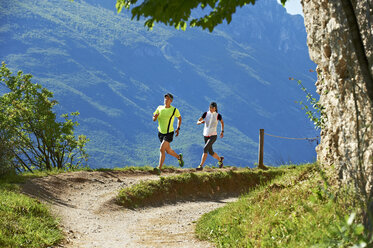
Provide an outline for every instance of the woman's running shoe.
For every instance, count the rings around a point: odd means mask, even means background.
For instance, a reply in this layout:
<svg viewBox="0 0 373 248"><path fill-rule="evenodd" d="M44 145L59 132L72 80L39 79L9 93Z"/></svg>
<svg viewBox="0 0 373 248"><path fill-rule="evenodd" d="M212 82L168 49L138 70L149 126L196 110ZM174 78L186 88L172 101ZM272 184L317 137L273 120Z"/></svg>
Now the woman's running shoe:
<svg viewBox="0 0 373 248"><path fill-rule="evenodd" d="M195 169L198 171L202 171L203 169L204 168L200 165Z"/></svg>
<svg viewBox="0 0 373 248"><path fill-rule="evenodd" d="M218 162L219 168L222 168L223 167L223 163L224 157L222 157L224 156L220 157L220 161Z"/></svg>
<svg viewBox="0 0 373 248"><path fill-rule="evenodd" d="M162 174L161 173L161 169L159 167L155 167L153 170L154 173L158 175Z"/></svg>

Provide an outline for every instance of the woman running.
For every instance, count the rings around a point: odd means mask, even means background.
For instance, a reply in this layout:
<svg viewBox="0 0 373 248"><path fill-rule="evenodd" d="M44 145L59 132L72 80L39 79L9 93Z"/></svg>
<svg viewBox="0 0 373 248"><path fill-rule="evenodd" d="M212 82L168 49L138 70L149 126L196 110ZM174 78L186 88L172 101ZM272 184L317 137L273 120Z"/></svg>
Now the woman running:
<svg viewBox="0 0 373 248"><path fill-rule="evenodd" d="M197 125L204 123L204 128L203 132L205 144L204 149L202 156L200 165L195 170L203 170L203 166L206 160L208 153L212 156L218 160L219 169L223 167L223 163L224 157L219 157L217 153L214 152L212 147L213 143L217 140L217 127L219 120L221 124L221 130L220 137L223 138L224 134L224 123L222 117L218 112L216 102L211 102L208 112L203 113L197 122Z"/></svg>

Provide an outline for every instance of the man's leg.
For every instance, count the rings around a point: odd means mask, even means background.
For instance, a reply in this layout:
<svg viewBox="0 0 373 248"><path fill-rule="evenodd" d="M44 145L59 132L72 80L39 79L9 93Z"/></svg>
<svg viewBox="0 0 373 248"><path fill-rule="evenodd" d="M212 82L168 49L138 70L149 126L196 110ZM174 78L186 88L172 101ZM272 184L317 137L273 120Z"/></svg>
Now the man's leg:
<svg viewBox="0 0 373 248"><path fill-rule="evenodd" d="M175 158L180 159L179 155L172 149L169 142L167 142L168 144L166 146L165 150L167 153L168 154L175 157Z"/></svg>
<svg viewBox="0 0 373 248"><path fill-rule="evenodd" d="M169 146L169 142L164 140L163 141L160 146L160 151L159 164L159 168L160 170L165 160L165 157L166 147Z"/></svg>

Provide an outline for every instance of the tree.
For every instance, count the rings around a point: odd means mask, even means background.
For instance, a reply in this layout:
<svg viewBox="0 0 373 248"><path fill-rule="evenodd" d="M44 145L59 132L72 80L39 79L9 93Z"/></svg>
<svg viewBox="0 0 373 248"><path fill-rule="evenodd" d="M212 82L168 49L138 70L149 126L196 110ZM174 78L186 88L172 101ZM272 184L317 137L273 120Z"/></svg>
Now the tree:
<svg viewBox="0 0 373 248"><path fill-rule="evenodd" d="M247 4L255 4L256 0L196 0L180 1L176 0L172 1L156 0L146 0L134 7L134 5L139 1L135 0L117 0L116 8L118 12L122 11L123 7L128 9L132 8L131 12L132 14L132 19L137 18L138 21L142 17L149 18L145 21L145 25L150 29L154 26L154 22L160 22L170 26L173 26L178 29L180 28L185 30L188 22L191 27L201 27L204 29L208 29L211 33L214 28L225 20L226 20L228 24L231 22L232 16L235 12L237 7L242 7ZM201 17L189 20L193 9L209 10L209 13ZM281 0L283 6L287 0Z"/></svg>
<svg viewBox="0 0 373 248"><path fill-rule="evenodd" d="M63 121L58 121L53 109L58 103L53 97L53 93L39 85L31 82L32 75L23 75L21 70L14 77L3 61L0 73L0 86L4 86L7 92L0 97L0 138L7 142L1 143L5 148L3 157L17 169L30 170L34 168L51 170L53 168L63 169L64 168L77 168L87 161L88 156L85 150L85 146L88 141L85 135L80 135L76 138L74 134L74 128L79 125L75 118L80 114L77 112L62 115Z"/></svg>
<svg viewBox="0 0 373 248"><path fill-rule="evenodd" d="M360 28L359 27L357 15L355 13L354 6L357 3L353 4L351 0L342 0L341 3L346 16L348 25L352 39L352 43L357 56L358 61L362 76L364 79L367 91L367 94L371 102L373 102L373 73L370 68L372 68L372 64L369 63L369 59L367 57L367 51L366 51L362 40Z"/></svg>

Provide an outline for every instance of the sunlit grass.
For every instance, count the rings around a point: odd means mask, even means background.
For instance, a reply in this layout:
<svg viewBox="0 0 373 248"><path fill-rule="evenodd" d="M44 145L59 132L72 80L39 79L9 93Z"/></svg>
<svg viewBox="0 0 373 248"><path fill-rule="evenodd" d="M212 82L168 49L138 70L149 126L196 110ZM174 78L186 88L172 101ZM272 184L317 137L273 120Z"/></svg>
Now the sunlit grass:
<svg viewBox="0 0 373 248"><path fill-rule="evenodd" d="M300 166L294 170L290 170L282 176L276 179L268 186L262 186L242 197L238 201L204 215L197 223L196 232L199 238L212 241L219 247L345 247L353 241L353 237L347 241L342 240L340 231L345 224L344 218L350 211L345 203L338 201L329 195L322 178L314 165Z"/></svg>
<svg viewBox="0 0 373 248"><path fill-rule="evenodd" d="M0 247L39 247L50 247L63 239L62 233L58 228L58 222L50 214L48 207L38 201L20 193L19 187L16 183L24 181L25 177L14 175L10 175L5 179L0 177Z"/></svg>

